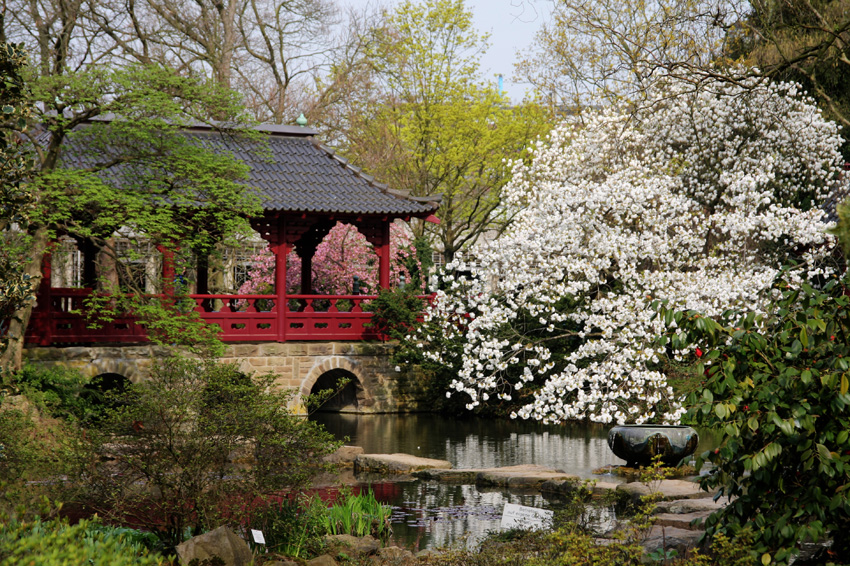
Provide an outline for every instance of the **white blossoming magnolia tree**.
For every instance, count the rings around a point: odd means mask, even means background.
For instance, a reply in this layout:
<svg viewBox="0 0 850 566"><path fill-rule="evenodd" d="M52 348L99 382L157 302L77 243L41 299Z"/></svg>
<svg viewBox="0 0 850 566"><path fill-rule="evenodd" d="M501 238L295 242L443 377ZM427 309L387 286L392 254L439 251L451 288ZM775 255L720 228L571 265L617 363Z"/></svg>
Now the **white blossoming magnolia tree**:
<svg viewBox="0 0 850 566"><path fill-rule="evenodd" d="M662 365L664 350L655 340L665 327L650 303L666 299L673 308L692 309L713 317L732 307L759 310L780 267L791 262L790 276L798 281L833 275L829 261L834 245L819 205L841 179L838 128L823 118L815 105L791 84L750 83L717 82L694 91L690 84L670 83L651 93L654 105L635 114L611 110L581 117L582 126L565 122L535 147L530 164L516 164L503 198L518 213L511 229L499 238L473 249L468 264L457 264L422 325L409 339L421 362L455 371L449 394L467 394L469 409L497 397L517 405L514 415L551 422L585 418L599 422L677 422L684 411ZM695 356L695 349L678 344L677 356Z"/></svg>

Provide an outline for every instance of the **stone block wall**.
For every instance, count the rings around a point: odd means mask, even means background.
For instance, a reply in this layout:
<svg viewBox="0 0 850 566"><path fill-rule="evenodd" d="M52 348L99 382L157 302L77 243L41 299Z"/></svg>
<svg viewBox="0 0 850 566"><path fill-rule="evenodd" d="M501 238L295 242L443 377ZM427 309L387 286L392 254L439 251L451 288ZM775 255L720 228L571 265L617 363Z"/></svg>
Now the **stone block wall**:
<svg viewBox="0 0 850 566"><path fill-rule="evenodd" d="M344 342L289 342L285 343L251 343L229 344L220 360L236 364L245 373L271 373L275 375L275 382L280 388L296 390L294 410L303 412L300 397L309 394L319 377L330 371L343 370L350 373L357 384L358 413L410 412L429 409L422 401L426 384L424 376L418 370L404 367L398 373L389 358L395 345L387 343ZM167 356L166 349L150 345L114 346L32 347L25 350L26 363L47 367L63 366L79 370L87 377L108 373L120 374L132 382L146 380L152 361Z"/></svg>

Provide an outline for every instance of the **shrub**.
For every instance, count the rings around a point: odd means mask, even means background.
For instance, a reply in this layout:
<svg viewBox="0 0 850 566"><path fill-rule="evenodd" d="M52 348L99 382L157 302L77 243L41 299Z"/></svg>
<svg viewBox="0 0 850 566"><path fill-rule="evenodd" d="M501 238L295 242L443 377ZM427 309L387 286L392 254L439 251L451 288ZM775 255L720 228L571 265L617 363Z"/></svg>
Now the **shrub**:
<svg viewBox="0 0 850 566"><path fill-rule="evenodd" d="M255 506L272 494L304 488L316 472L327 467L322 459L339 445L319 425L293 415L286 409L292 393L276 391L273 375L246 376L234 366L210 361L171 358L153 365L150 380L130 387L122 397L123 404L110 412L98 433L89 434L91 457L87 468L79 470L77 477L83 503L118 522L130 521L156 533L168 548L180 543L186 533L199 534L224 523L240 526Z"/></svg>
<svg viewBox="0 0 850 566"><path fill-rule="evenodd" d="M424 301L417 296L411 287L391 289L381 289L377 297L363 309L372 312L370 326L378 332L396 340L402 340L413 329L424 310L425 306Z"/></svg>
<svg viewBox="0 0 850 566"><path fill-rule="evenodd" d="M104 529L96 522L84 521L72 526L63 521L37 521L30 522L18 522L0 523L0 564L25 564L37 566L76 566L82 564L97 566L151 566L163 564L165 560L156 553L152 553L141 543L133 539L133 534L122 530Z"/></svg>
<svg viewBox="0 0 850 566"><path fill-rule="evenodd" d="M71 419L86 423L95 418L101 413L102 401L96 394L94 390L85 388L89 381L78 370L62 367L42 368L26 364L15 377L17 385L27 398L50 415L58 418Z"/></svg>
<svg viewBox="0 0 850 566"><path fill-rule="evenodd" d="M709 461L715 468L700 481L705 489L719 488L721 496L735 498L722 511L711 516L706 523L708 537L724 533L734 540L750 525L753 529L752 559L782 564L791 559L802 541L819 541L832 537L835 556L850 556L850 433L850 298L846 294L846 281L831 281L820 290L806 284L797 289L780 282L774 288L777 298L764 314L726 312L718 323L695 312L660 311L676 327L669 336L674 349L690 343L697 346L691 359L697 373L704 376L704 390L690 394L688 417L694 423L723 431L721 447L697 457L697 468Z"/></svg>

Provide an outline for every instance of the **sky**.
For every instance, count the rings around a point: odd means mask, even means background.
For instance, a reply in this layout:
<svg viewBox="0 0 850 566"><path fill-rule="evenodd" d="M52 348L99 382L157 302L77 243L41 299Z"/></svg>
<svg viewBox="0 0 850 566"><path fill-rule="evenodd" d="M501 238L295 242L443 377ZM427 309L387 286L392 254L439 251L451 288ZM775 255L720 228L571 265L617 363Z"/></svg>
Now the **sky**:
<svg viewBox="0 0 850 566"><path fill-rule="evenodd" d="M504 76L503 86L513 102L520 102L529 86L513 83L514 64L519 58L521 52L530 45L536 32L551 13L554 0L465 0L467 7L473 11L475 25L479 33L489 33L491 46L481 61L482 73L485 78L496 80L495 75L500 74ZM390 7L398 3L398 0L339 0L339 5L348 6L382 5Z"/></svg>

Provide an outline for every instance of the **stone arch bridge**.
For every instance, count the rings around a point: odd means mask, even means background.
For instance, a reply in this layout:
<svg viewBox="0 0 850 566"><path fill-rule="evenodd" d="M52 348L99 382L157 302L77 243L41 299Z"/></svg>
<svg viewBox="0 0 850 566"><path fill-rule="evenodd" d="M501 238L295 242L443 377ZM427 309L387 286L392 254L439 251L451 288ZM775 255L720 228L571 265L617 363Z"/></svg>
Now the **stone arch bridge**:
<svg viewBox="0 0 850 566"><path fill-rule="evenodd" d="M301 399L312 392L333 387L340 377L349 378L349 384L333 399L328 402L326 409L343 412L364 413L408 412L426 409L423 402L425 382L420 372L406 368L397 371L389 359L394 345L387 343L347 342L297 342L275 343L230 343L220 361L236 364L245 373L271 373L275 375L275 383L283 390L295 390L295 395L292 409L303 414L304 409ZM52 346L47 347L31 346L25 351L26 363L42 368L63 367L76 369L89 378L100 376L120 376L134 383L146 380L154 360L164 358L167 354L165 349L149 344L124 345Z"/></svg>

